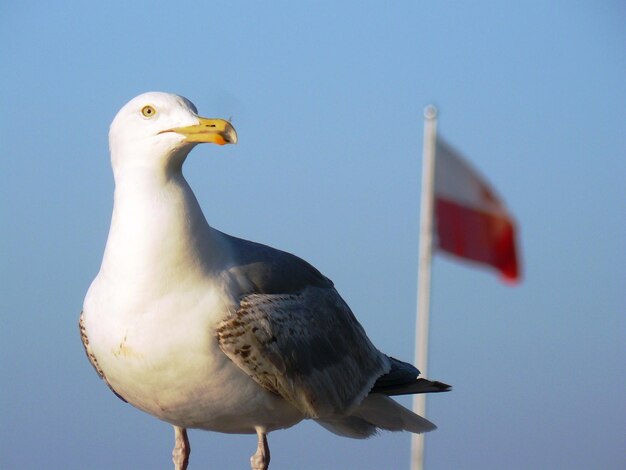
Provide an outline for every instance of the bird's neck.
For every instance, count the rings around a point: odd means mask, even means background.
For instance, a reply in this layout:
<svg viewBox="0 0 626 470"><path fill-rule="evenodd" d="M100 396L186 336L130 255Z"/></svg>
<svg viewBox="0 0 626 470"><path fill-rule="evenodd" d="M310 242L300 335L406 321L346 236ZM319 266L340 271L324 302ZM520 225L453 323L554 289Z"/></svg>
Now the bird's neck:
<svg viewBox="0 0 626 470"><path fill-rule="evenodd" d="M100 274L117 283L131 283L137 286L146 285L166 287L183 282L186 277L193 276L211 271L223 255L220 243L220 234L209 226L191 189L180 172L168 175L159 175L142 169L136 169L115 174L116 186L112 220Z"/></svg>

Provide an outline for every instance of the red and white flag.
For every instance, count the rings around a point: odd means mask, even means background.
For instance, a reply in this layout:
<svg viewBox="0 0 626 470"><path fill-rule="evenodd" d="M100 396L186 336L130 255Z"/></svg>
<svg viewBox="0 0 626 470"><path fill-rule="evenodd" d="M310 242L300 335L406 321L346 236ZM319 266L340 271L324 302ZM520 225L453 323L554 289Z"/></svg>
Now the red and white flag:
<svg viewBox="0 0 626 470"><path fill-rule="evenodd" d="M435 246L444 251L465 259L488 265L497 269L506 281L518 281L520 277L516 247L515 224L504 205L494 192L487 181L482 177L459 155L444 142L437 138L436 150L434 215L435 213Z"/></svg>

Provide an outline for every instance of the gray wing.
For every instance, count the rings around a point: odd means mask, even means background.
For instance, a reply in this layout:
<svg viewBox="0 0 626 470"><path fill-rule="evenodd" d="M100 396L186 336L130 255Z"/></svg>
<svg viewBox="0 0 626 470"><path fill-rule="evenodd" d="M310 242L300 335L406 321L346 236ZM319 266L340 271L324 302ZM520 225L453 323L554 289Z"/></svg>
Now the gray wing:
<svg viewBox="0 0 626 470"><path fill-rule="evenodd" d="M320 273L317 269L307 262L293 254L258 243L234 237L220 232L231 245L231 260L226 269L228 276L233 283L231 287L241 296L254 293L271 294L282 294L298 292L308 286L332 288L332 281Z"/></svg>
<svg viewBox="0 0 626 470"><path fill-rule="evenodd" d="M279 395L299 409L308 417L317 418L347 412L362 401L378 378L390 370L390 360L374 347L347 305L332 286L306 285L295 292L273 294L253 293L245 295L241 298L238 309L230 314L218 327L217 336L222 351L247 374L265 389Z"/></svg>

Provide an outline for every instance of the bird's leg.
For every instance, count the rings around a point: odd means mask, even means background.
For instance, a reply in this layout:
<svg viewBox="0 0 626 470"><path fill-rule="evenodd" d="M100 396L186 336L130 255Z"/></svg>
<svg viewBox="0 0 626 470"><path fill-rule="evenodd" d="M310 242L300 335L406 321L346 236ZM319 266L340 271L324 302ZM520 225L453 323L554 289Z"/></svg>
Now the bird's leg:
<svg viewBox="0 0 626 470"><path fill-rule="evenodd" d="M175 445L172 454L175 470L187 470L190 452L190 447L186 429L178 426L174 426L175 436Z"/></svg>
<svg viewBox="0 0 626 470"><path fill-rule="evenodd" d="M256 453L250 458L251 466L252 470L267 470L269 466L270 458L270 453L266 435L265 430L258 427L256 430L258 438L258 445Z"/></svg>

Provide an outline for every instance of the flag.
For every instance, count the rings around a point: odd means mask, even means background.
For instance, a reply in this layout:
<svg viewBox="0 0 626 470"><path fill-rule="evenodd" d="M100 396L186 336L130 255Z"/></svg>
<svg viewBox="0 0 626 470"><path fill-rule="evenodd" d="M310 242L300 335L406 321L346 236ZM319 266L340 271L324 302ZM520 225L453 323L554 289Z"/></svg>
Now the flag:
<svg viewBox="0 0 626 470"><path fill-rule="evenodd" d="M520 276L516 246L515 224L504 205L486 180L480 175L454 150L440 139L436 141L434 208L435 247L458 257L490 266L498 270L504 279L513 282L519 280Z"/></svg>

